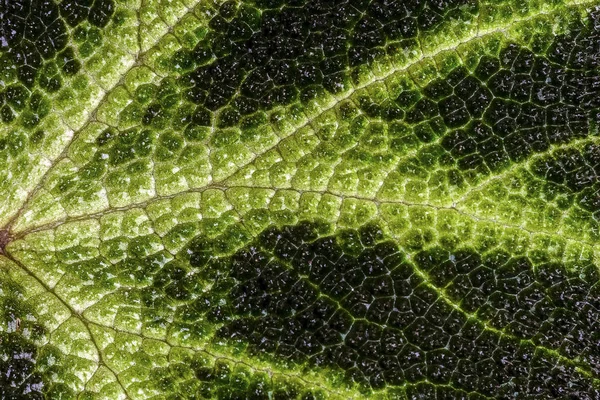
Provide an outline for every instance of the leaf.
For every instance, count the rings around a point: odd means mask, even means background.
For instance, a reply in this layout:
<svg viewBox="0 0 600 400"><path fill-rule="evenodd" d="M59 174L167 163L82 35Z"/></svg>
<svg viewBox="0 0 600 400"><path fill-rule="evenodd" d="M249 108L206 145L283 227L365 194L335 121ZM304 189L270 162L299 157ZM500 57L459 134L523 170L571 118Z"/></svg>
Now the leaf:
<svg viewBox="0 0 600 400"><path fill-rule="evenodd" d="M600 398L600 278L597 244L599 239L600 5L594 0L538 2L456 0L444 1L252 1L18 0L3 3L0 57L0 310L0 394L2 398L222 398L400 398Z"/></svg>

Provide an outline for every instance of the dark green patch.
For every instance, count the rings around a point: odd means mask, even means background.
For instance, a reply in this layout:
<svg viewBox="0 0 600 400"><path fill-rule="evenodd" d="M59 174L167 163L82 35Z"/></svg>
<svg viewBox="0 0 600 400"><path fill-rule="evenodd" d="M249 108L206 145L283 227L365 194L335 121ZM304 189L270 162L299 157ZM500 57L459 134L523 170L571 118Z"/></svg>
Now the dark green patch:
<svg viewBox="0 0 600 400"><path fill-rule="evenodd" d="M93 25L100 27L106 26L110 20L114 12L114 0L63 0L60 4L60 14L70 26L75 26L86 20L87 20Z"/></svg>
<svg viewBox="0 0 600 400"><path fill-rule="evenodd" d="M184 70L191 66L193 58L199 67L183 76L181 81L190 88L192 101L213 111L230 104L242 114L250 113L258 108L267 109L292 103L299 98L310 99L315 85L335 94L345 87L352 67L368 63L387 52L389 44L400 41L413 40L421 32L433 30L445 19L470 17L478 9L475 2L463 0L402 2L376 1L371 2L353 1L332 2L317 0L305 1L281 2L259 1L253 4L222 7L209 23L211 30L206 38L189 55L180 52L174 55L172 62L174 68Z"/></svg>
<svg viewBox="0 0 600 400"><path fill-rule="evenodd" d="M49 363L44 356L46 349L38 347L38 343L45 341L43 328L37 321L31 307L23 296L23 289L9 278L3 275L0 279L0 291L4 294L0 299L0 319L2 327L0 334L0 398L7 399L42 399L50 386L51 373L45 369L50 365L54 365L53 369L59 368L62 355L58 352Z"/></svg>
<svg viewBox="0 0 600 400"><path fill-rule="evenodd" d="M441 144L451 155L450 162L462 169L475 169L485 173L498 170L514 162L519 162L534 153L548 150L551 145L563 144L588 135L600 119L597 109L600 105L598 62L596 44L600 38L600 13L592 12L587 26L577 26L570 34L557 36L552 44L544 55L535 55L529 49L512 44L501 50L498 58L483 56L474 72L470 73L463 67L456 68L445 79L432 82L423 91L424 97L416 101L412 92L402 93L396 101L402 106L409 108L405 121L411 124L418 124L440 116L450 132L442 136ZM434 138L417 136L426 143Z"/></svg>
<svg viewBox="0 0 600 400"><path fill-rule="evenodd" d="M588 144L580 150L574 149L570 149L558 150L537 160L532 164L531 169L534 175L552 184L556 184L569 192L577 194L577 204L581 207L593 213L596 220L600 220L600 182L598 178L600 175L600 146L593 144Z"/></svg>
<svg viewBox="0 0 600 400"><path fill-rule="evenodd" d="M569 273L561 264L532 265L527 258L512 258L503 252L482 256L469 249L450 251L435 248L417 253L411 262L402 254L395 243L384 240L376 227L343 232L336 236L319 237L325 227L302 223L295 226L268 229L252 244L228 258L217 258L220 239L211 240L196 238L184 253L190 260L190 266L168 263L154 278L154 293L164 293L164 300L185 302L187 320L205 319L222 325L217 336L239 344L249 344L251 353L265 353L298 363L344 370L348 380L375 388L415 383L408 391L424 395L437 388L417 383L426 380L436 385L449 385L457 390L492 397L554 398L558 396L591 399L600 396L597 345L600 316L599 276L595 266L582 267L582 274ZM195 292L201 281L215 282L210 292Z"/></svg>
<svg viewBox="0 0 600 400"><path fill-rule="evenodd" d="M0 105L0 120L5 123L10 123L22 113L23 125L30 128L36 126L48 113L27 112L24 107L30 96L29 90L37 86L50 94L58 91L63 85L63 78L76 74L81 68L81 62L76 58L74 50L67 46L69 41L68 25L76 26L85 20L96 26L103 27L108 23L114 12L114 0L65 0L59 3L51 0L10 0L1 6L2 17L1 26L2 44L0 51L2 63L0 69L4 70L2 80L8 85L16 79L20 83L9 85L4 94L11 108ZM76 33L77 39L81 39L82 33L89 34L82 29L78 29ZM100 37L100 29L94 28L97 32L96 36Z"/></svg>

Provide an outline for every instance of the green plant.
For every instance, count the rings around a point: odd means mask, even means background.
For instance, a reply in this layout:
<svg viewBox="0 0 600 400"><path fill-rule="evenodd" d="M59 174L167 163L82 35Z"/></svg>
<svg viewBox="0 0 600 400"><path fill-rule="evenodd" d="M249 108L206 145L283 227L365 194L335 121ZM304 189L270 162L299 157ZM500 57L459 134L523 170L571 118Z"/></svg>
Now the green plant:
<svg viewBox="0 0 600 400"><path fill-rule="evenodd" d="M600 308L599 235L600 9L596 0L455 0L369 1L62 0L9 0L0 4L0 347L0 398L218 398L225 399L472 398L600 398Z"/></svg>

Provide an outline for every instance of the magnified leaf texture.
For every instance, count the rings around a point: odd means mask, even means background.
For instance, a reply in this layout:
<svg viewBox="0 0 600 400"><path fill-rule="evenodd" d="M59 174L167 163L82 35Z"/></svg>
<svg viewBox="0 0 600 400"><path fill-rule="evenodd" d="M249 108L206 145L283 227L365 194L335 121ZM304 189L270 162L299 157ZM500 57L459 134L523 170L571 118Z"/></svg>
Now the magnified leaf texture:
<svg viewBox="0 0 600 400"><path fill-rule="evenodd" d="M600 1L593 0L0 0L0 399L567 399L600 400Z"/></svg>

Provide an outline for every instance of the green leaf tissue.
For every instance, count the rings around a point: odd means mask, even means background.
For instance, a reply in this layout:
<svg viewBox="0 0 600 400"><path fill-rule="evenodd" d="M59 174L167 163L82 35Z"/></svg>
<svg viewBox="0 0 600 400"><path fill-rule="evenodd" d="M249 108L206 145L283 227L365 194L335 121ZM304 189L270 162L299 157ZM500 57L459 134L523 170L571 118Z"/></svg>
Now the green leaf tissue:
<svg viewBox="0 0 600 400"><path fill-rule="evenodd" d="M600 399L600 0L0 0L0 399L263 399L267 400L426 399Z"/></svg>

